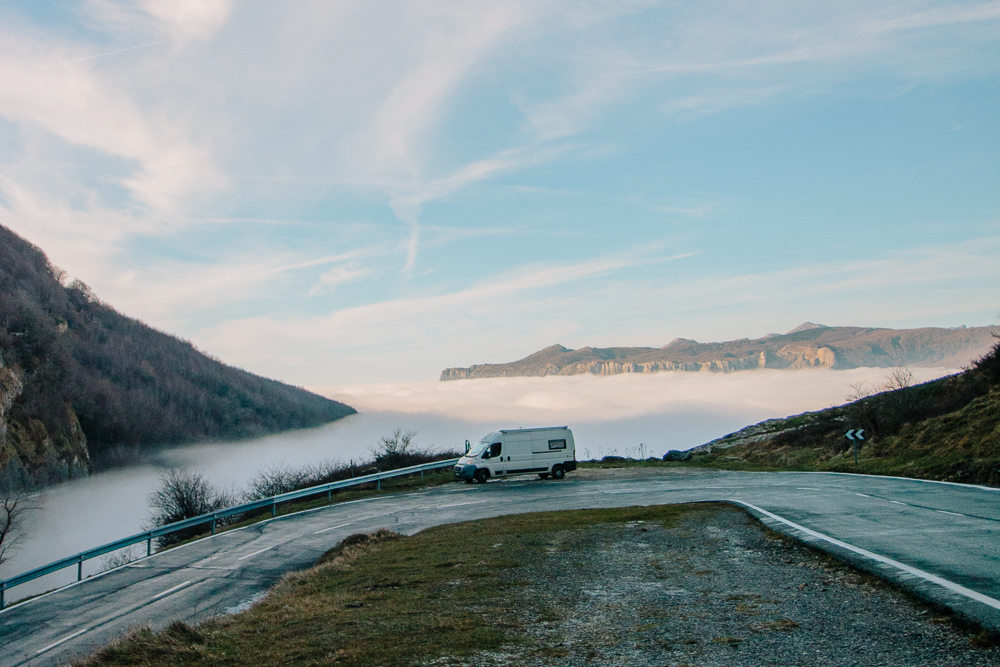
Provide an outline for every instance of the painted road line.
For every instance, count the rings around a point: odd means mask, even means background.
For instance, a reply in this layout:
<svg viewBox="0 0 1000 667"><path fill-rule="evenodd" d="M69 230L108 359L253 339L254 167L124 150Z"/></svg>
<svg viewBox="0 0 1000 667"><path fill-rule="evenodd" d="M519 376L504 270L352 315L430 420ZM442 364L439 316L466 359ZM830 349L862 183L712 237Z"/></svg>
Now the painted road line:
<svg viewBox="0 0 1000 667"><path fill-rule="evenodd" d="M165 596L178 590L192 583L192 579L183 583L173 587L154 596L151 600L155 600Z"/></svg>
<svg viewBox="0 0 1000 667"><path fill-rule="evenodd" d="M738 500L730 500L750 508L776 521L786 525L805 534L845 549L869 559L895 568L901 571L942 587L996 609L1000 610L1000 600L982 594L938 576L864 549L855 546L805 527L749 503Z"/></svg>
<svg viewBox="0 0 1000 667"><path fill-rule="evenodd" d="M908 505L908 503L901 502L899 501L891 500L888 502L895 504L904 505Z"/></svg>
<svg viewBox="0 0 1000 667"><path fill-rule="evenodd" d="M871 496L866 494L860 493L855 492L855 495L862 497L869 498L873 497Z"/></svg>
<svg viewBox="0 0 1000 667"><path fill-rule="evenodd" d="M810 487L796 487L796 490L810 490L821 491L822 489Z"/></svg>
<svg viewBox="0 0 1000 667"><path fill-rule="evenodd" d="M37 651L36 650L36 655L43 653L55 647L80 635L88 631L90 628L84 628L57 641Z"/></svg>
<svg viewBox="0 0 1000 667"><path fill-rule="evenodd" d="M966 515L959 513L942 510L933 510L937 512L955 516L965 517Z"/></svg>
<svg viewBox="0 0 1000 667"><path fill-rule="evenodd" d="M461 506L469 505L474 504L478 504L490 502L486 500L480 501L473 501L457 503L447 504L438 506L433 509L440 509Z"/></svg>
<svg viewBox="0 0 1000 667"><path fill-rule="evenodd" d="M327 532L335 529L344 527L352 524L354 522L350 522L341 524L316 531L312 534L319 534Z"/></svg>
<svg viewBox="0 0 1000 667"><path fill-rule="evenodd" d="M272 545L272 546L264 548L239 558L236 560L241 561L250 558L261 553L265 552L280 545Z"/></svg>

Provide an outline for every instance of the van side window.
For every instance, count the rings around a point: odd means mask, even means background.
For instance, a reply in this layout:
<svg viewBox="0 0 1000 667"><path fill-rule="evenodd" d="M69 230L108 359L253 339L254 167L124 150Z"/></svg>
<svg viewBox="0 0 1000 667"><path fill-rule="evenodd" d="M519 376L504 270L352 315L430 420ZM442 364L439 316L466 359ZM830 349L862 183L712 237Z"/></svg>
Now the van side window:
<svg viewBox="0 0 1000 667"><path fill-rule="evenodd" d="M548 440L548 446L549 450L558 450L567 448L567 441L564 439L559 439L555 440Z"/></svg>
<svg viewBox="0 0 1000 667"><path fill-rule="evenodd" d="M483 458L492 458L500 455L502 447L502 443L497 442L492 444L488 451L488 455Z"/></svg>

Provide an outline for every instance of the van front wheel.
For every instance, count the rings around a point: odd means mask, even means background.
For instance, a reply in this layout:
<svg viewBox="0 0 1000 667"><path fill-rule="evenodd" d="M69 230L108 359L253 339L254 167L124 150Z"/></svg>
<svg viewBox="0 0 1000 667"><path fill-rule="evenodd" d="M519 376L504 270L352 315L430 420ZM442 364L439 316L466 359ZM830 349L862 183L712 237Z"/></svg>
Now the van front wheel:
<svg viewBox="0 0 1000 667"><path fill-rule="evenodd" d="M561 466L553 466L551 473L553 479L559 480L563 479L565 475L565 469Z"/></svg>
<svg viewBox="0 0 1000 667"><path fill-rule="evenodd" d="M476 481L482 484L486 483L489 476L489 472L485 469L481 469L476 471L475 476Z"/></svg>

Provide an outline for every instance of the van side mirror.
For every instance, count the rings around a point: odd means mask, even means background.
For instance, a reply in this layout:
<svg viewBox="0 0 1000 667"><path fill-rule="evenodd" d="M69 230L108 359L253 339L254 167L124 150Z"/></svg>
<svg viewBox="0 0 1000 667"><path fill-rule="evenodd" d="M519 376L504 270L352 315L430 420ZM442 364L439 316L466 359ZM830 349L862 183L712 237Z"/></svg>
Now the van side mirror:
<svg viewBox="0 0 1000 667"><path fill-rule="evenodd" d="M465 441L465 452L467 453L469 452L471 448L470 442L467 438Z"/></svg>

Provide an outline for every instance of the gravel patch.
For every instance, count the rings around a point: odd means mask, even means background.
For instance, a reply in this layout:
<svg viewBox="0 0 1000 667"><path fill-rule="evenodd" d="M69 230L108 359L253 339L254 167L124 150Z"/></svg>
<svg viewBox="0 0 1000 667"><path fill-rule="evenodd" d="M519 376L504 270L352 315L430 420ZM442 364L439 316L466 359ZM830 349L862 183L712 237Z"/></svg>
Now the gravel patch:
<svg viewBox="0 0 1000 667"><path fill-rule="evenodd" d="M604 524L546 535L543 554L504 572L507 583L479 614L494 614L499 625L518 639L499 650L462 659L440 659L428 664L485 667L504 665L755 666L770 665L845 666L1000 666L1000 651L981 636L956 627L949 618L876 579L766 528L741 509L712 504L695 509L670 528L656 523Z"/></svg>

